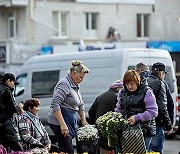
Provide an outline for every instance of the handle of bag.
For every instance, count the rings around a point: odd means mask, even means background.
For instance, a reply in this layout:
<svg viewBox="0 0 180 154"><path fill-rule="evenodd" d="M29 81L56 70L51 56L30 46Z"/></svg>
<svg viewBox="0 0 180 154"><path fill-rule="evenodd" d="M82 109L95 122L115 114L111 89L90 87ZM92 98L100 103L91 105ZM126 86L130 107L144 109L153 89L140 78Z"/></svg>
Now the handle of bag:
<svg viewBox="0 0 180 154"><path fill-rule="evenodd" d="M127 114L127 102L126 104L127 98L127 94L125 94L125 98L124 109L124 113L125 115L124 116L127 121L128 121ZM125 130L127 127L130 132L130 124L129 123L125 125Z"/></svg>

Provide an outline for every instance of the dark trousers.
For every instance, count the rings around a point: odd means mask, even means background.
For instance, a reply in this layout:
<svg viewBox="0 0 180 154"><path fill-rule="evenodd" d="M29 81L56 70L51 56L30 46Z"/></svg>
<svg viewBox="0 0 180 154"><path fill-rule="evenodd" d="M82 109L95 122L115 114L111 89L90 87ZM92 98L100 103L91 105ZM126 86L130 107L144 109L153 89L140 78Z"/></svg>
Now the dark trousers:
<svg viewBox="0 0 180 154"><path fill-rule="evenodd" d="M57 140L60 151L61 152L67 153L70 154L74 154L74 148L72 143L72 139L70 135L69 135L65 137L61 134L61 130L59 125L57 125L49 124L50 127L53 132L54 133Z"/></svg>

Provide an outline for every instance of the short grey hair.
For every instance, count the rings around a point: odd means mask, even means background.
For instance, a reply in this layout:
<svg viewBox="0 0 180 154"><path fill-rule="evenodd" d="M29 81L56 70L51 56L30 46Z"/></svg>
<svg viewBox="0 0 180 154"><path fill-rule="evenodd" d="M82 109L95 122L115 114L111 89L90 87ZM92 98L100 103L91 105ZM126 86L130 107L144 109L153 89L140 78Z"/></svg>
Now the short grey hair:
<svg viewBox="0 0 180 154"><path fill-rule="evenodd" d="M138 63L135 67L135 70L145 71L149 71L149 66L146 64L142 62Z"/></svg>
<svg viewBox="0 0 180 154"><path fill-rule="evenodd" d="M70 69L70 73L74 72L74 71L78 73L89 73L89 69L83 64L82 63L82 62L78 60L74 60L73 62L72 60L72 65Z"/></svg>

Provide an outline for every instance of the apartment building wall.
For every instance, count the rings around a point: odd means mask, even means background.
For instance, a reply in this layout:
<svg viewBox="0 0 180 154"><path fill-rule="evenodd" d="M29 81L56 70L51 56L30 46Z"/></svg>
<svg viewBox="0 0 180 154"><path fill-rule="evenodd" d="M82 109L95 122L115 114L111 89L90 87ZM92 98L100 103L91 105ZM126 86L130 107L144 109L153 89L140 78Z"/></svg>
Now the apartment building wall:
<svg viewBox="0 0 180 154"><path fill-rule="evenodd" d="M150 40L180 40L180 22L178 19L180 16L180 8L179 10L180 5L180 1L178 0L172 0L174 1L168 0L156 0L155 3L155 10L152 17L152 28L151 26L152 32L152 39Z"/></svg>
<svg viewBox="0 0 180 154"><path fill-rule="evenodd" d="M139 42L151 40L180 40L180 21L178 20L180 16L180 12L179 8L180 4L180 0L162 0L154 1L154 4L149 4L105 3L92 3L88 2L84 3L75 1L51 0L32 0L28 1L28 5L22 6L1 6L1 0L0 1L0 44L8 44L8 65L13 64L21 64L33 55L39 54L42 46L50 45L55 46L65 44L79 43L80 39L83 39L86 44L99 43L104 43L110 26L114 27L119 33L121 36L121 44L125 42ZM60 28L58 27L54 15L58 13L61 14L66 13L67 22L66 31L67 35L62 35ZM147 21L148 21L145 25L141 24L141 32L144 30L142 26L144 26L147 32L147 37L142 33L141 37L137 37L137 29L139 28L137 25L137 15L140 15L141 20L145 20L145 16L148 16ZM93 13L97 14L96 30L88 31L86 24L86 14L89 20ZM9 13L15 12L15 35L12 37L9 36ZM5 63L3 63L3 69L4 67Z"/></svg>
<svg viewBox="0 0 180 154"><path fill-rule="evenodd" d="M136 33L136 17L137 13L146 14L152 14L152 5L140 5L106 4L99 4L79 3L51 2L37 1L34 10L34 16L40 21L48 24L53 27L53 11L62 12L67 12L69 20L68 19L69 24L68 31L68 38L53 38L53 30L35 21L35 30L36 30L35 34L36 42L47 43L49 37L51 42L64 41L72 41L76 42L82 39L89 42L94 41L104 41L108 31L109 27L111 26L117 29L120 34L123 41L134 41L138 40ZM85 37L85 23L86 25L85 15L86 12L91 13L98 13L98 28L96 37Z"/></svg>
<svg viewBox="0 0 180 154"><path fill-rule="evenodd" d="M12 7L8 8L4 8L0 7L0 30L1 34L0 36L0 40L23 40L24 42L27 41L27 24L26 19L27 21L27 15L26 8ZM15 32L14 37L10 36L11 34L9 26L13 23L11 22L15 22L14 27L13 27Z"/></svg>
<svg viewBox="0 0 180 154"><path fill-rule="evenodd" d="M176 40L180 39L180 22L177 20L180 16L180 11L178 6L180 6L180 0L174 0L173 1L167 0L161 0L155 1L155 5L127 4L113 4L91 3L66 2L60 1L37 1L31 0L27 7L0 7L0 40L4 40L9 39L17 41L25 42L31 44L37 43L44 44L49 44L47 43L56 44L68 41L77 42L81 39L91 42L105 41L108 29L111 26L117 29L121 35L122 41L128 41L151 40ZM54 37L53 12L68 12L68 36L64 38L60 37ZM85 36L85 13L98 13L97 26L98 24L96 37L91 38ZM140 37L142 38L137 37L137 14L149 14L149 36L146 38ZM13 39L8 37L8 13L13 11L16 13L16 35ZM33 18L36 20L31 19L33 14Z"/></svg>

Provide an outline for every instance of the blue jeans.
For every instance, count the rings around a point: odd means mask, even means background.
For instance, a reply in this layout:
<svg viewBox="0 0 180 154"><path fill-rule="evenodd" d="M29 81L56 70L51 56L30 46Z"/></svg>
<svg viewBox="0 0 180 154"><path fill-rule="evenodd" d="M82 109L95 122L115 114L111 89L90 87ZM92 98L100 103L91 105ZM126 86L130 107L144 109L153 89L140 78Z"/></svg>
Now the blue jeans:
<svg viewBox="0 0 180 154"><path fill-rule="evenodd" d="M144 139L146 147L146 151L149 152L150 150L150 144L152 140L152 137L144 137Z"/></svg>
<svg viewBox="0 0 180 154"><path fill-rule="evenodd" d="M153 137L151 142L150 149L152 151L156 152L160 152L160 154L163 154L164 140L165 142L164 128L162 127L156 126L156 136Z"/></svg>

